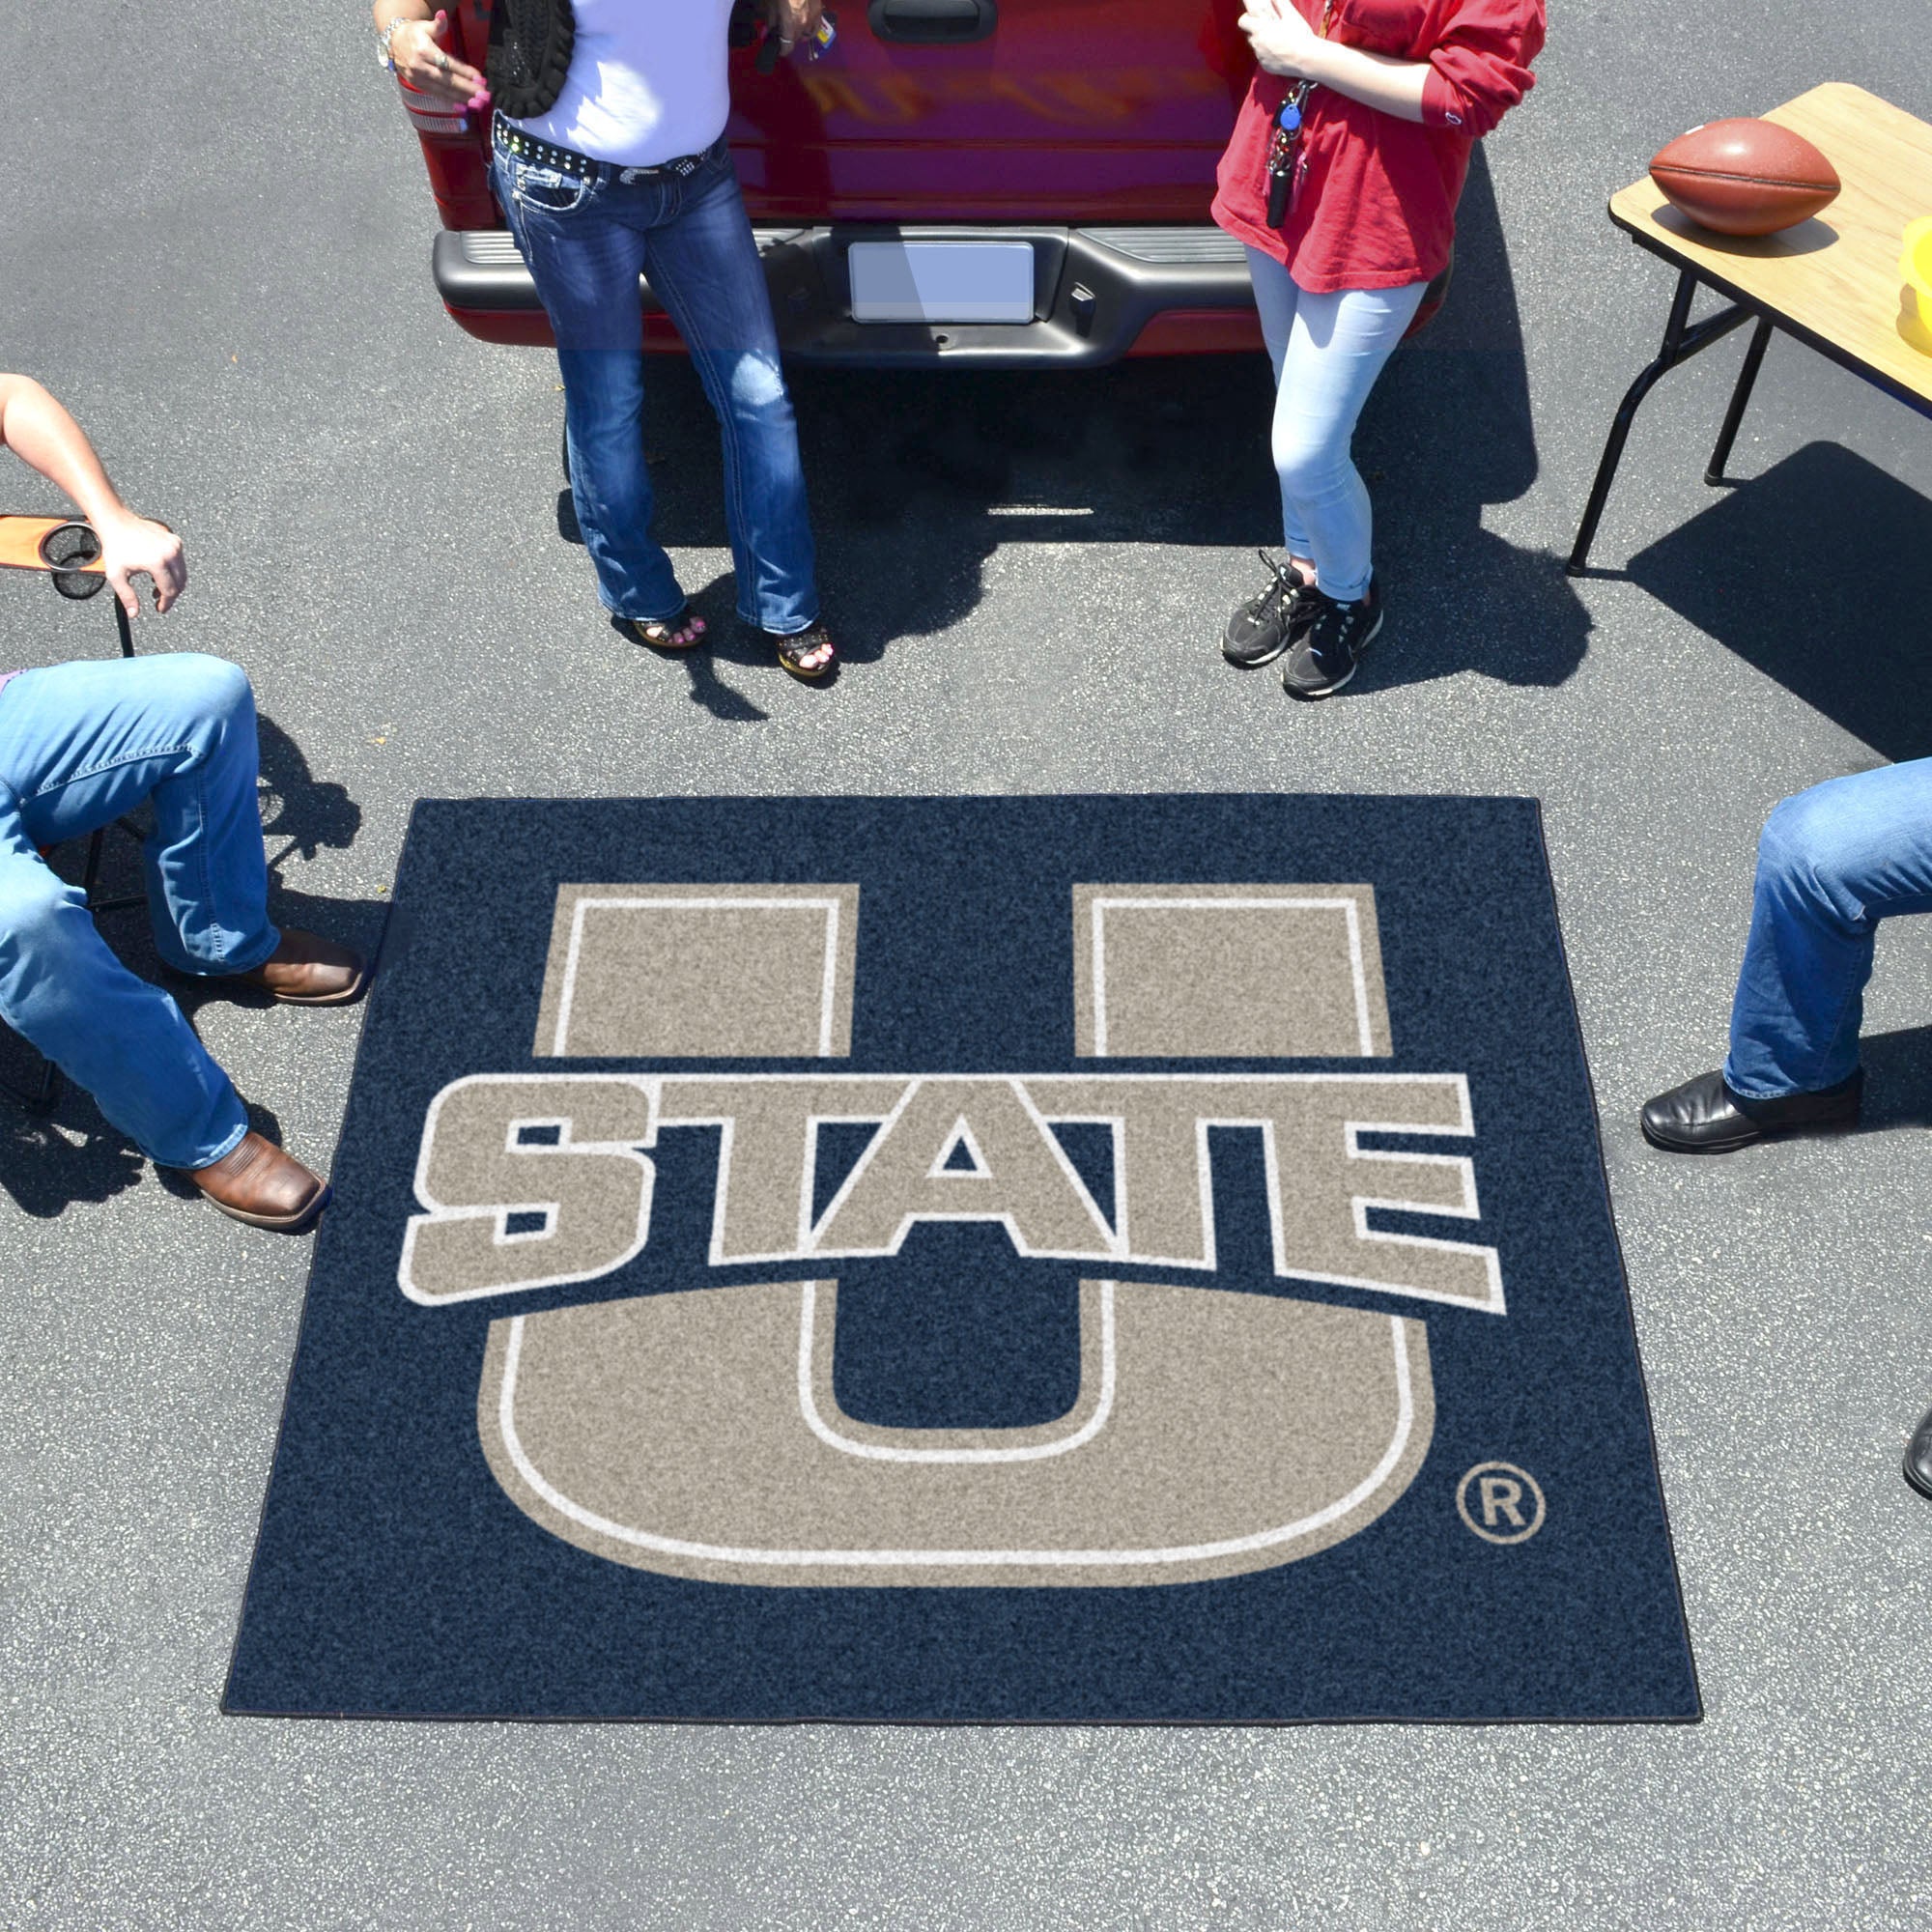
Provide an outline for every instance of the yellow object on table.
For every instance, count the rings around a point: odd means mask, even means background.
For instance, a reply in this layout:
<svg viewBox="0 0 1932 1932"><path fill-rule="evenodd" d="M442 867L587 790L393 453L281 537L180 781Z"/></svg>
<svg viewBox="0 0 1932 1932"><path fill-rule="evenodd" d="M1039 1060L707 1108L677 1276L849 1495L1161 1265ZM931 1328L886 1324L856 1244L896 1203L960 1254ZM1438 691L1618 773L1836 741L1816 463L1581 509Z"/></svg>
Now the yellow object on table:
<svg viewBox="0 0 1932 1932"><path fill-rule="evenodd" d="M1919 352L1932 355L1932 214L1914 221L1906 228L1900 272L1903 285L1898 329L1901 336Z"/></svg>

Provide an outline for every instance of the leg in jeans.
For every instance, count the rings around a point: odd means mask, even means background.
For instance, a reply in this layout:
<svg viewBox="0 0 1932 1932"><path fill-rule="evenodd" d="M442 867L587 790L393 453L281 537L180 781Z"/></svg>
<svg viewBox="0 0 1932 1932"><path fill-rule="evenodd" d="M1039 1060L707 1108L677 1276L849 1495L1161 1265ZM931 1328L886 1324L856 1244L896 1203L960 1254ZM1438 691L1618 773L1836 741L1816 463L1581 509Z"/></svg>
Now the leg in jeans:
<svg viewBox="0 0 1932 1932"><path fill-rule="evenodd" d="M652 622L674 616L684 602L670 558L650 534L654 504L642 441L643 368L639 277L643 267L644 236L602 212L614 183L589 184L523 163L497 150L493 160L493 185L551 321L565 395L566 432L574 504L606 608L619 617Z"/></svg>
<svg viewBox="0 0 1932 1932"><path fill-rule="evenodd" d="M93 1094L104 1115L161 1165L198 1168L223 1156L246 1131L240 1101L169 996L128 972L101 941L78 890L63 884L41 860L37 848L90 832L153 798L156 826L144 852L157 949L180 970L207 975L246 971L271 954L280 937L267 919L265 868L255 797L256 744L252 699L244 674L217 659L182 654L65 665L17 676L0 694L0 1015Z"/></svg>
<svg viewBox="0 0 1932 1932"><path fill-rule="evenodd" d="M677 215L650 233L647 268L655 290L689 347L722 432L727 520L737 582L737 612L747 623L786 636L809 630L818 613L813 547L793 411L781 367L766 281L728 155L692 179Z"/></svg>
<svg viewBox="0 0 1932 1932"><path fill-rule="evenodd" d="M1313 559L1321 590L1338 602L1352 603L1367 595L1372 570L1372 520L1368 492L1350 455L1354 427L1374 384L1417 312L1427 283L1390 290L1353 290L1315 296L1296 287L1284 265L1251 246L1247 251L1262 325L1278 382L1270 445L1282 491L1285 542L1292 555Z"/></svg>
<svg viewBox="0 0 1932 1932"><path fill-rule="evenodd" d="M1278 409L1285 357L1301 292L1283 265L1262 251L1244 243L1259 316L1277 388ZM1285 490L1282 494L1284 546L1291 557L1313 564L1311 543Z"/></svg>
<svg viewBox="0 0 1932 1932"><path fill-rule="evenodd" d="M1784 801L1771 814L1760 839L1751 928L1734 1003L1725 1082L1746 1100L1819 1092L1848 1079L1858 1066L1862 990L1871 973L1876 923L1887 917L1932 911L1932 759L1920 759L1825 782Z"/></svg>
<svg viewBox="0 0 1932 1932"><path fill-rule="evenodd" d="M723 431L727 511L741 615L763 628L789 634L809 628L817 611L811 543L793 420L781 379L764 278L727 154L722 149L691 178L585 184L497 155L497 188L557 337L577 511L608 608L620 616L650 621L673 616L683 602L668 556L650 535L652 495L643 457L640 271L645 273L688 344Z"/></svg>

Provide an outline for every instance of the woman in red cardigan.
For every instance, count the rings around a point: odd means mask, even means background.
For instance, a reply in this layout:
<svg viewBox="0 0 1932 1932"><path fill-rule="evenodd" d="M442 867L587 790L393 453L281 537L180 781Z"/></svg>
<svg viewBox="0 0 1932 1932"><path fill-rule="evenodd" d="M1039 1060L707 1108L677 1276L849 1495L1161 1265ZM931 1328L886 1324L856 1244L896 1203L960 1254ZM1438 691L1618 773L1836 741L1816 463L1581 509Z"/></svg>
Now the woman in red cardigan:
<svg viewBox="0 0 1932 1932"><path fill-rule="evenodd" d="M1231 663L1250 668L1284 655L1283 689L1297 698L1321 698L1346 685L1382 622L1382 594L1372 570L1370 499L1350 453L1354 425L1377 377L1415 315L1428 282L1446 266L1471 147L1527 92L1545 35L1545 0L1251 0L1239 22L1260 63L1220 166L1212 217L1246 245L1260 316L1278 382L1271 448L1281 485L1288 567L1228 620L1222 649Z"/></svg>

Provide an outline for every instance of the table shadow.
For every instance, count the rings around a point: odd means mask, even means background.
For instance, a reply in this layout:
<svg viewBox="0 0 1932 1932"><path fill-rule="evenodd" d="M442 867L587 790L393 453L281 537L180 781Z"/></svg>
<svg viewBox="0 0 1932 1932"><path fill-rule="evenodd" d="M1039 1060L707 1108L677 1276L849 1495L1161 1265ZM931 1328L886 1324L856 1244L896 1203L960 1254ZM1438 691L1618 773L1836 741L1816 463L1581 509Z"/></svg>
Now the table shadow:
<svg viewBox="0 0 1932 1932"><path fill-rule="evenodd" d="M1932 555L1932 502L1852 450L1824 440L1804 446L1757 477L1729 488L1710 507L1634 555L1628 567L1629 579L1890 761L1932 755L1932 664L1924 611L1925 560Z"/></svg>

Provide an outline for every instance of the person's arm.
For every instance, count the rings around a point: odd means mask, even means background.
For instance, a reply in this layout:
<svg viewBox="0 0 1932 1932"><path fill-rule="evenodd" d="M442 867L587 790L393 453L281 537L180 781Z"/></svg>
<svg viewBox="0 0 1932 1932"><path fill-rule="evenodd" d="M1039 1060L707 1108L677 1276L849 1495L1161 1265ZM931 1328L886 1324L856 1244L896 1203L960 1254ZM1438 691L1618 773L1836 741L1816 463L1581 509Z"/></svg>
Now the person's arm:
<svg viewBox="0 0 1932 1932"><path fill-rule="evenodd" d="M1308 79L1405 121L1460 128L1474 138L1489 133L1534 83L1528 65L1543 44L1544 0L1471 0L1457 12L1447 35L1425 61L1407 61L1352 47L1318 35L1289 0L1251 0L1240 21L1263 68L1273 73Z"/></svg>
<svg viewBox="0 0 1932 1932"><path fill-rule="evenodd" d="M168 611L186 585L186 573L181 541L162 525L135 515L123 501L79 425L50 393L30 378L15 374L0 374L0 443L66 492L101 538L104 574L129 616L138 615L139 599L130 578L145 573L153 582L156 611Z"/></svg>
<svg viewBox="0 0 1932 1932"><path fill-rule="evenodd" d="M1397 117L1419 124L1424 118L1421 95L1432 71L1428 62L1406 61L1350 47L1320 36L1289 0L1253 0L1239 21L1264 71L1290 78L1304 78Z"/></svg>
<svg viewBox="0 0 1932 1932"><path fill-rule="evenodd" d="M448 53L452 27L446 10L430 8L426 0L373 0L372 14L379 37L395 25L386 44L398 75L419 91L479 112L489 105L488 82L479 71Z"/></svg>

